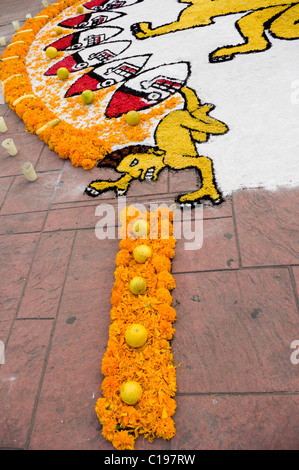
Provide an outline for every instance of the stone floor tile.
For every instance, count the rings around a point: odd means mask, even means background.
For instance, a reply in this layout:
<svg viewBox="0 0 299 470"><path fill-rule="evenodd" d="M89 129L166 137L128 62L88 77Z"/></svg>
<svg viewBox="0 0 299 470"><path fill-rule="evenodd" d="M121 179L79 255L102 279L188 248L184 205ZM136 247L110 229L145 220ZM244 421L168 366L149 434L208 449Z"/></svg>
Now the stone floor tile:
<svg viewBox="0 0 299 470"><path fill-rule="evenodd" d="M175 235L178 240L176 250L176 254L173 263L173 273L182 272L203 271L229 269L238 269L239 265L239 258L234 231L234 227L232 218L224 218L222 219L212 219L192 221L192 223L185 223L178 226L174 223Z"/></svg>
<svg viewBox="0 0 299 470"><path fill-rule="evenodd" d="M298 368L291 364L290 358L292 351L290 347L298 328L298 313L288 269L284 268L252 269L244 271L185 274L175 275L177 286L173 294L173 304L177 311L178 317L173 345L176 364L182 363L178 375L178 393L211 393L272 392L277 391L288 392L298 390Z"/></svg>
<svg viewBox="0 0 299 470"><path fill-rule="evenodd" d="M5 351L5 364L0 367L0 395L1 405L0 426L1 430L0 437L0 446L7 448L24 448L26 443L36 400L52 328L52 321L23 320L15 322L12 333Z"/></svg>
<svg viewBox="0 0 299 470"><path fill-rule="evenodd" d="M68 266L70 256L74 237L74 232L69 231L62 232L42 234L39 244L19 310L18 318L55 318L56 316Z"/></svg>
<svg viewBox="0 0 299 470"><path fill-rule="evenodd" d="M0 257L1 261L0 268L0 276L2 280L0 288L1 307L0 324L0 340L5 342L13 320L16 314L17 308L21 298L27 277L33 258L39 234L24 234L20 235L12 235L0 236Z"/></svg>
<svg viewBox="0 0 299 470"><path fill-rule="evenodd" d="M38 178L35 182L30 182L23 176L17 176L2 207L1 215L8 214L24 213L47 210L49 208L59 180L60 176L58 172L48 172L44 173L37 173Z"/></svg>
<svg viewBox="0 0 299 470"><path fill-rule="evenodd" d="M178 408L174 417L177 432L171 443L171 450L297 450L299 433L298 414L299 399L298 395L269 395L263 396L252 395L248 396L177 396Z"/></svg>
<svg viewBox="0 0 299 470"><path fill-rule="evenodd" d="M88 205L84 207L66 208L61 209L57 208L50 211L46 221L44 230L47 231L65 230L76 229L85 229L83 228L95 229L97 222L102 219L95 216L96 206L93 205L89 206ZM103 218L105 215L103 213Z"/></svg>
<svg viewBox="0 0 299 470"><path fill-rule="evenodd" d="M243 191L236 192L233 197L234 206L242 263L244 267L255 266L280 265L298 264L299 260L299 213L298 204L295 203L299 196L299 189L288 190L282 189L275 192L261 190Z"/></svg>
<svg viewBox="0 0 299 470"><path fill-rule="evenodd" d="M54 152L50 150L48 146L45 144L36 167L36 170L39 172L49 171L62 170L65 162L66 161L61 158Z"/></svg>
<svg viewBox="0 0 299 470"><path fill-rule="evenodd" d="M44 212L36 212L20 214L11 214L0 216L0 235L4 234L8 235L12 234L36 232L41 232L47 212L43 211Z"/></svg>
<svg viewBox="0 0 299 470"><path fill-rule="evenodd" d="M64 295L74 294L84 295L85 299L89 297L89 292L96 292L100 289L104 282L107 288L110 294L114 281L114 271L116 268L115 262L116 256L119 250L119 244L117 240L113 243L109 240L97 240L94 230L80 230L77 234L73 250L64 291Z"/></svg>

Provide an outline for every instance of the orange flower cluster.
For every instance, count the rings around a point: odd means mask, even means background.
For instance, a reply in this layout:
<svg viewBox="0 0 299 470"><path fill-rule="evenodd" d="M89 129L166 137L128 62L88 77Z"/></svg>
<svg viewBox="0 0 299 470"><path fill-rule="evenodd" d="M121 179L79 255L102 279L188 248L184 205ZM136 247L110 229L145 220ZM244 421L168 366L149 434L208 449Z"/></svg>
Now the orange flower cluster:
<svg viewBox="0 0 299 470"><path fill-rule="evenodd" d="M103 116L103 122L84 129L79 129L55 114L55 106L47 106L42 99L34 94L26 65L26 59L30 47L35 40L37 33L50 21L60 14L67 8L81 4L83 0L62 0L42 10L40 14L26 22L15 34L10 45L6 49L1 58L0 77L7 103L24 122L28 131L33 134L46 124L57 119L61 119L58 125L44 130L39 136L45 143L63 159L70 159L73 165L88 170L92 168L111 151L116 144L139 142L150 136L153 119L163 115L167 110L177 106L181 98L173 97L147 113L141 113L141 126L131 127L126 124L124 116L114 122L107 121ZM74 110L71 115L74 121L87 113L86 107L82 106L82 110ZM102 90L97 95L94 106L105 97L106 90ZM23 95L32 95L18 103L14 102ZM48 88L44 93L49 93L53 78L48 79ZM53 102L60 99L54 93ZM73 100L69 104L69 109L73 108ZM103 137L103 131L109 135ZM48 37L46 33L44 40Z"/></svg>
<svg viewBox="0 0 299 470"><path fill-rule="evenodd" d="M120 250L116 259L115 282L112 291L111 301L112 307L110 315L111 321L109 332L108 346L102 361L102 372L105 377L102 383L102 391L103 397L98 399L96 406L96 412L102 427L102 434L117 450L133 450L136 438L141 434L151 442L156 438L171 439L175 434L175 427L172 417L176 409L175 395L176 391L176 371L170 344L175 331L172 324L176 319L176 312L171 305L172 301L171 290L175 288L175 281L170 272L176 241L173 237L172 212L164 208L159 208L153 212L140 214L138 210L130 207L122 212L120 236L124 238L120 242ZM125 405L120 396L121 385L128 381L136 381L141 385L143 392L140 401L133 406ZM147 329L147 341L141 348L132 348L125 341L125 331L129 325L138 323ZM135 238L132 232L132 222L140 219L147 220L150 227L157 234L157 238ZM142 244L151 247L151 257L143 264L137 263L132 254L135 247ZM134 295L129 288L130 280L137 276L141 276L147 281L147 291L142 295ZM163 226L166 235L166 226L170 236L163 239Z"/></svg>

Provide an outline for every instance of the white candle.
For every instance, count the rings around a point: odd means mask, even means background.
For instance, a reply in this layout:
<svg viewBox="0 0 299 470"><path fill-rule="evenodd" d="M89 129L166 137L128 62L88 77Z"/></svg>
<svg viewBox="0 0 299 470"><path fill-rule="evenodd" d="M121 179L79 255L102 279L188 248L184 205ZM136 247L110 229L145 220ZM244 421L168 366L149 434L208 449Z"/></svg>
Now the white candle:
<svg viewBox="0 0 299 470"><path fill-rule="evenodd" d="M5 122L3 117L1 115L0 118L0 131L3 133L7 132L7 130L8 130Z"/></svg>
<svg viewBox="0 0 299 470"><path fill-rule="evenodd" d="M1 38L0 36L0 44L1 46L5 46L6 44L6 39L3 35Z"/></svg>
<svg viewBox="0 0 299 470"><path fill-rule="evenodd" d="M49 5L48 1L46 0L42 0L42 3L45 8L47 8Z"/></svg>
<svg viewBox="0 0 299 470"><path fill-rule="evenodd" d="M3 148L5 148L9 154L9 155L14 156L18 153L15 145L13 139L10 138L5 140L2 143Z"/></svg>
<svg viewBox="0 0 299 470"><path fill-rule="evenodd" d="M30 14L26 14L26 19L31 19L32 17L32 15Z"/></svg>
<svg viewBox="0 0 299 470"><path fill-rule="evenodd" d="M19 21L13 21L12 23L14 27L15 31L17 31L20 27Z"/></svg>
<svg viewBox="0 0 299 470"><path fill-rule="evenodd" d="M37 178L37 176L33 166L31 162L27 162L23 164L22 164L20 168L25 177L30 181L35 181Z"/></svg>

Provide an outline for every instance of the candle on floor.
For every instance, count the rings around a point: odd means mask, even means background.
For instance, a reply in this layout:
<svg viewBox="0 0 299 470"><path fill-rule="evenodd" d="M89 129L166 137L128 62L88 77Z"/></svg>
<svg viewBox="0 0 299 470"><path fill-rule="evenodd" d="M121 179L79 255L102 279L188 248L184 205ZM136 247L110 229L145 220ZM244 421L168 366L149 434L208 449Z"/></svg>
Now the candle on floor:
<svg viewBox="0 0 299 470"><path fill-rule="evenodd" d="M13 21L12 23L14 27L15 31L17 31L20 27L19 21Z"/></svg>
<svg viewBox="0 0 299 470"><path fill-rule="evenodd" d="M6 44L6 39L3 35L1 38L0 36L0 44L1 46L5 46Z"/></svg>
<svg viewBox="0 0 299 470"><path fill-rule="evenodd" d="M26 14L26 19L31 19L32 17L33 16L29 13L30 14Z"/></svg>
<svg viewBox="0 0 299 470"><path fill-rule="evenodd" d="M37 178L37 176L33 166L31 162L27 162L23 164L22 164L20 168L25 177L30 181L35 181Z"/></svg>
<svg viewBox="0 0 299 470"><path fill-rule="evenodd" d="M18 153L15 145L13 139L10 138L5 140L2 143L3 148L5 148L9 154L9 155L14 156Z"/></svg>
<svg viewBox="0 0 299 470"><path fill-rule="evenodd" d="M8 132L6 131L8 130L4 119L1 115L0 117L0 131L3 133Z"/></svg>

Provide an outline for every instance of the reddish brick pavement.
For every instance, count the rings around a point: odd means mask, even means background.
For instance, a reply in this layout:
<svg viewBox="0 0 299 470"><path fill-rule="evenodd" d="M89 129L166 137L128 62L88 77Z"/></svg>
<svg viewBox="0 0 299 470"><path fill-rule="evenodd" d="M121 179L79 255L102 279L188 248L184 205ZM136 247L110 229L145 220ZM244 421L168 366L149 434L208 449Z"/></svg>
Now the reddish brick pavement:
<svg viewBox="0 0 299 470"><path fill-rule="evenodd" d="M7 157L1 146L0 187L0 271L3 282L1 289L0 340L6 344L5 365L0 366L0 449L114 449L102 436L94 410L101 386L101 359L107 345L111 291L119 240L98 240L95 235L95 209L101 199L92 200L83 195L84 186L100 171L85 172L60 159L37 138L25 132L23 123L4 105L0 105L0 113L4 115L10 131L1 138L13 137L19 150L18 157ZM291 342L299 339L298 318L299 264L298 209L299 189L270 192L259 190L237 192L220 207L204 206L204 242L201 250L185 252L183 239L178 241L173 270L177 283L173 296L178 318L173 346L178 379L176 423L177 434L171 442L157 440L151 445L141 439L137 440L136 449L295 449L299 447L299 366L291 363ZM134 183L127 202L173 201L174 192L195 187L194 173L188 171L177 174L165 171L157 183ZM6 18L0 29L0 35L12 35L11 20L40 11L39 1L23 0L22 5L15 1L7 2ZM18 169L21 161L33 160L39 179L34 183L27 182ZM104 201L117 205L108 192Z"/></svg>

